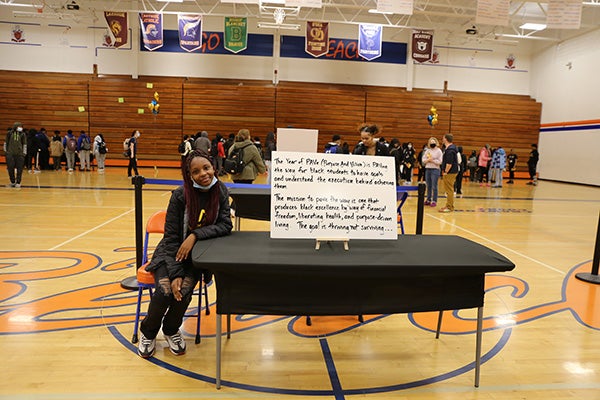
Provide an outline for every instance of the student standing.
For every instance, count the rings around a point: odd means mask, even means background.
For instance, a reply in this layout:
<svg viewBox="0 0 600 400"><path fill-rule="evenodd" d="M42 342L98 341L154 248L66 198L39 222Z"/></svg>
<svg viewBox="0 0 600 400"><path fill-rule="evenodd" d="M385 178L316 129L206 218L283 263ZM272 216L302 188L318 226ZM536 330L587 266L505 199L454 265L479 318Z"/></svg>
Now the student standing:
<svg viewBox="0 0 600 400"><path fill-rule="evenodd" d="M443 143L445 146L445 150L443 155L442 172L442 179L446 193L446 205L438 211L444 213L454 212L454 186L459 168L458 163L457 149L453 142L453 135L448 133L443 136Z"/></svg>
<svg viewBox="0 0 600 400"><path fill-rule="evenodd" d="M423 154L422 161L425 165L425 178L427 189L427 195L424 204L433 207L437 206L438 192L438 183L440 175L440 167L442 163L443 157L442 151L439 147L439 143L436 137L431 137L428 142L429 146Z"/></svg>
<svg viewBox="0 0 600 400"><path fill-rule="evenodd" d="M508 154L507 158L509 173L509 179L506 184L514 184L514 180L516 168L518 157L516 153L515 153L513 149L511 149L509 154Z"/></svg>
<svg viewBox="0 0 600 400"><path fill-rule="evenodd" d="M127 168L128 177L132 177L132 170L136 176L139 175L137 165L137 143L139 138L141 134L138 130L134 130L131 135L129 142L129 152L128 150L129 159L128 170Z"/></svg>
<svg viewBox="0 0 600 400"><path fill-rule="evenodd" d="M8 129L4 145L4 149L6 158L6 162L10 183L6 186L19 188L21 185L21 181L25 160L25 156L27 153L27 138L23 130L23 125L19 122L14 122L12 129Z"/></svg>
<svg viewBox="0 0 600 400"><path fill-rule="evenodd" d="M537 144L531 144L531 150L527 164L528 164L528 169L530 177L530 181L526 184L531 185L537 185L537 177L536 172L537 164L539 160L539 153L537 149Z"/></svg>

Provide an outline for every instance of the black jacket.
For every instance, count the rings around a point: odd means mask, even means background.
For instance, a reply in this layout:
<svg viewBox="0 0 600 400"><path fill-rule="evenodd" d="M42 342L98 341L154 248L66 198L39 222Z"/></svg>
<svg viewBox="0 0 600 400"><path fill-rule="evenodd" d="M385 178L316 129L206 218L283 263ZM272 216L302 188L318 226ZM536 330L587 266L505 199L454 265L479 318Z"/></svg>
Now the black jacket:
<svg viewBox="0 0 600 400"><path fill-rule="evenodd" d="M195 235L199 241L222 236L229 235L232 229L232 225L230 213L229 196L227 188L220 180L217 184L220 188L219 208L216 219L213 223L197 228L192 232L188 232L187 227L187 216L185 206L184 191L182 185L172 192L166 215L165 229L163 238L159 243L153 255L150 263L146 268L147 271L153 271L162 265L166 266L169 276L171 280L178 277L184 277L184 271L189 268L193 268L191 257L181 262L175 261L175 257L180 246L184 239L191 233ZM203 192L198 190L198 195L208 197L209 192Z"/></svg>
<svg viewBox="0 0 600 400"><path fill-rule="evenodd" d="M380 142L376 142L376 151L375 155L378 156L388 156L389 152L388 147L384 144ZM353 152L353 154L358 155L365 155L367 151L367 147L361 142L359 142L355 148Z"/></svg>

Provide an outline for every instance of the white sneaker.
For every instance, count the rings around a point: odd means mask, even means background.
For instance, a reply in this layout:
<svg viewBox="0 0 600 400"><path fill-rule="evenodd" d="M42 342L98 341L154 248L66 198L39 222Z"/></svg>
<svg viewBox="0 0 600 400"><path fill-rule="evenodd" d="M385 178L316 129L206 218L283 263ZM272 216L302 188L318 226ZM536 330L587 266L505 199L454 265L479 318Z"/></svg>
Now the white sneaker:
<svg viewBox="0 0 600 400"><path fill-rule="evenodd" d="M20 188L21 186L21 184L20 183L16 183L15 186L15 188Z"/></svg>
<svg viewBox="0 0 600 400"><path fill-rule="evenodd" d="M186 345L185 341L181 335L180 331L179 331L173 335L164 335L167 342L172 353L176 355L181 355L185 354L186 350Z"/></svg>
<svg viewBox="0 0 600 400"><path fill-rule="evenodd" d="M155 350L155 345L156 339L149 339L144 336L140 331L140 337L138 345L138 354L143 358L148 358L152 356L154 354Z"/></svg>

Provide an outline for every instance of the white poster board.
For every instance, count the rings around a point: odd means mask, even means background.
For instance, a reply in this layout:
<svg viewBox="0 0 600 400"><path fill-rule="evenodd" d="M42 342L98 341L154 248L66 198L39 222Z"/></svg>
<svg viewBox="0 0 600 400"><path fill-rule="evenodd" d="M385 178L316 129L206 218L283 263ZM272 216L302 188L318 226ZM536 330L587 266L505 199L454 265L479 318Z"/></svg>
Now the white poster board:
<svg viewBox="0 0 600 400"><path fill-rule="evenodd" d="M318 130L312 129L281 128L277 128L277 148L279 151L296 152L309 152L316 153L318 145Z"/></svg>
<svg viewBox="0 0 600 400"><path fill-rule="evenodd" d="M362 156L356 155L286 152L277 151L272 156L271 214L271 238L360 239L397 239L397 222L395 168L393 157Z"/></svg>

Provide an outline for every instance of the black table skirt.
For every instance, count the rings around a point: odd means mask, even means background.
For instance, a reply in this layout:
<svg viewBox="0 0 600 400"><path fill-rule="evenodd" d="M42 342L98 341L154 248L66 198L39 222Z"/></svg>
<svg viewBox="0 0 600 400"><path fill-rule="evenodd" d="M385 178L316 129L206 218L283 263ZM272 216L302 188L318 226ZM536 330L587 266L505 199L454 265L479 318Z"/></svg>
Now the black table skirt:
<svg viewBox="0 0 600 400"><path fill-rule="evenodd" d="M289 239L269 239L269 232L234 232L229 236L198 242L193 250L192 257L196 266L211 270L215 276L217 291L217 314L316 315L344 315L415 312L479 307L483 305L485 273L510 271L515 265L499 253L461 237L442 235L402 235L396 240L350 240L350 251L345 251L341 243L328 243L315 250L315 240Z"/></svg>

